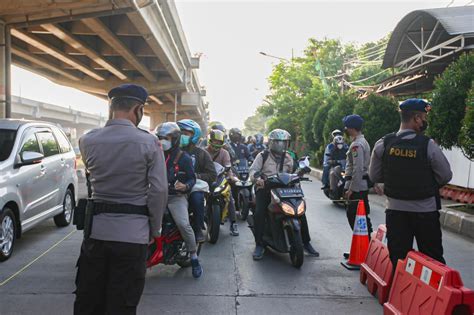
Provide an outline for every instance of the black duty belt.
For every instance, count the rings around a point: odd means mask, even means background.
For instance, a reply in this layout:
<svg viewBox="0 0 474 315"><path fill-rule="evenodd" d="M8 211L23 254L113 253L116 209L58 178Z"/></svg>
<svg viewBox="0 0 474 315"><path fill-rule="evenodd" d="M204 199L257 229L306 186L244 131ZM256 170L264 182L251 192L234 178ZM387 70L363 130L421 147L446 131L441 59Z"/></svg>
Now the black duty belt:
<svg viewBox="0 0 474 315"><path fill-rule="evenodd" d="M105 213L129 214L148 215L148 206L140 206L128 204L110 203L94 202L93 211L94 215Z"/></svg>
<svg viewBox="0 0 474 315"><path fill-rule="evenodd" d="M363 175L362 179L366 180L370 180L369 175L367 174L365 175ZM345 176L344 179L347 180L352 180L352 176Z"/></svg>

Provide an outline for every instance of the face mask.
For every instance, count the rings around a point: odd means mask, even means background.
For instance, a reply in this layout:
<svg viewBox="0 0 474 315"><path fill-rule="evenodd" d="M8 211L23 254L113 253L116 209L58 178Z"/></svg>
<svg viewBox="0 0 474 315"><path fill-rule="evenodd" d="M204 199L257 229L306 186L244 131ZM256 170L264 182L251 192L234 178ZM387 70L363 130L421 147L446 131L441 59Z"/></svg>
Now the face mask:
<svg viewBox="0 0 474 315"><path fill-rule="evenodd" d="M161 139L160 142L164 151L166 151L170 150L172 145L171 146L171 141L165 139Z"/></svg>
<svg viewBox="0 0 474 315"><path fill-rule="evenodd" d="M190 136L185 135L181 135L180 140L180 147L187 147L190 143Z"/></svg>
<svg viewBox="0 0 474 315"><path fill-rule="evenodd" d="M420 128L420 132L424 132L427 128L428 126L428 122L426 120L422 120L422 126Z"/></svg>
<svg viewBox="0 0 474 315"><path fill-rule="evenodd" d="M340 151L343 147L343 144L337 144L337 147Z"/></svg>

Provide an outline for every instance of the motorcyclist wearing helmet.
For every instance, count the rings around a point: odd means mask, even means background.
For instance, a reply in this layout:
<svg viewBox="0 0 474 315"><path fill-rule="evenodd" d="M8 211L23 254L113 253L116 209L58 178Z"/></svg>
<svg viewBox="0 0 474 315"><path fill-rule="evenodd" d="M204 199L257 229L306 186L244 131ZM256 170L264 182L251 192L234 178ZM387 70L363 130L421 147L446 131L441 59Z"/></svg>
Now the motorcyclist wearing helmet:
<svg viewBox="0 0 474 315"><path fill-rule="evenodd" d="M337 183L339 179L339 176L344 169L345 171L346 161L346 156L348 148L348 145L346 144L342 135L336 135L333 140L334 148L331 152L329 156L327 161L330 166L330 186L331 192L335 191L337 187Z"/></svg>
<svg viewBox="0 0 474 315"><path fill-rule="evenodd" d="M205 193L209 191L210 185L215 181L217 176L214 165L208 152L201 148L197 147L197 143L198 143L202 133L199 124L190 119L184 119L177 122L177 124L181 130L180 147L189 154L192 160L196 177L197 183L193 188L188 199L191 211L194 211L195 218L195 222L193 222L193 228L195 233L196 241L199 243L205 242L205 238L201 230L205 228L204 223L204 207Z"/></svg>
<svg viewBox="0 0 474 315"><path fill-rule="evenodd" d="M264 138L263 134L259 133L254 136L254 138L255 140L253 144L251 144L248 146L249 150L249 152L254 159L257 155L259 153L266 149L266 147L264 143Z"/></svg>
<svg viewBox="0 0 474 315"><path fill-rule="evenodd" d="M243 166L249 161L250 157L249 151L247 147L247 146L242 143L242 132L237 128L233 128L229 131L229 135L230 143L231 147L235 153L235 157L233 157L233 162L234 164L238 164L239 166Z"/></svg>
<svg viewBox="0 0 474 315"><path fill-rule="evenodd" d="M259 260L263 258L265 243L264 245L263 238L267 209L271 201L270 191L264 188L264 181L261 177L255 178L257 172L266 176L274 175L280 172L292 173L295 171L293 159L287 152L291 138L291 136L286 130L276 129L269 133L269 150L263 151L257 155L250 169L250 177L254 182L257 188L256 195L256 207L254 215L254 230L256 246L253 255L253 260ZM308 224L305 214L301 218L301 233L305 251L312 256L318 257L319 253L311 246Z"/></svg>
<svg viewBox="0 0 474 315"><path fill-rule="evenodd" d="M220 130L211 130L208 137L208 145L207 150L211 156L212 160L218 163L222 166L227 170L227 176L230 178L235 177L232 171L231 166L232 166L231 157L228 151L224 149L225 143L225 134ZM233 236L239 236L236 214L235 202L232 194L230 194L229 207L230 229L230 234Z"/></svg>
<svg viewBox="0 0 474 315"><path fill-rule="evenodd" d="M169 194L168 201L168 208L184 241L191 256L192 271L193 277L197 278L202 275L202 268L199 262L197 254L197 248L195 236L189 220L188 203L186 196L192 189L196 182L196 180L191 157L185 152L180 149L181 130L177 124L173 122L165 122L156 127L155 133L159 139L164 152L166 164L168 181L168 190Z"/></svg>
<svg viewBox="0 0 474 315"><path fill-rule="evenodd" d="M338 145L336 145L335 140L338 136L342 137L344 133L338 129L336 129L331 132L332 142L327 145L325 149L323 161L323 173L321 181L323 185L321 189L326 189L330 187L330 183L329 179L331 167L332 166L329 162L333 155L333 151L337 151L336 153L338 154L342 152L347 152L348 146L343 144L342 148L339 149Z"/></svg>

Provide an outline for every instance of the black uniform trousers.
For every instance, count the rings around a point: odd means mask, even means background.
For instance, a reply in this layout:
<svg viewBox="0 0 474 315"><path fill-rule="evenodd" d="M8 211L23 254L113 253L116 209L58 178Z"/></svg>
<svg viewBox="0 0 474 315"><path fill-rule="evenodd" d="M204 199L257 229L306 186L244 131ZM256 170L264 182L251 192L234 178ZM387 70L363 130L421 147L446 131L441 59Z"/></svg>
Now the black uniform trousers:
<svg viewBox="0 0 474 315"><path fill-rule="evenodd" d="M444 264L442 241L442 234L439 219L440 215L438 211L427 212L423 213L394 210L386 209L386 220L388 247L390 258L395 270L398 259L404 259L409 251L412 250L414 237L416 238L417 246L419 251L436 260Z"/></svg>
<svg viewBox="0 0 474 315"><path fill-rule="evenodd" d="M371 221L369 217L370 211L370 207L368 197L368 191L362 191L358 192L353 192L349 200L363 200L365 205L367 225L368 229L369 239L371 234L373 230ZM346 215L350 226L353 231L354 228L355 220L358 206L358 202L354 201L349 201L346 208Z"/></svg>
<svg viewBox="0 0 474 315"><path fill-rule="evenodd" d="M145 280L147 245L119 242L97 240L89 238L83 241L80 256L77 263L76 288L76 299L74 305L74 315L111 314L115 315L136 314L136 310L144 288Z"/></svg>
<svg viewBox="0 0 474 315"><path fill-rule="evenodd" d="M259 189L256 193L256 207L254 215L254 231L255 241L257 245L264 246L263 237L265 228L265 224L267 209L271 201L271 196L269 191L264 189ZM301 232L302 240L304 244L309 243L311 239L310 237L308 224L307 220L306 215L300 216L301 226Z"/></svg>

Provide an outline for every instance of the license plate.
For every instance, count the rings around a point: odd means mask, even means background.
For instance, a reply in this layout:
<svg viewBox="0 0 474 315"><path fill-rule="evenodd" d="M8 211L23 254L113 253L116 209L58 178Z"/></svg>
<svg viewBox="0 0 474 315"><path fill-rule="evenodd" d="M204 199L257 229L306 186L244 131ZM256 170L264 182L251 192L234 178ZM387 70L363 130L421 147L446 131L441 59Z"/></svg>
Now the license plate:
<svg viewBox="0 0 474 315"><path fill-rule="evenodd" d="M304 195L302 189L298 188L278 188L277 190L279 197L287 198L294 197L304 197Z"/></svg>

